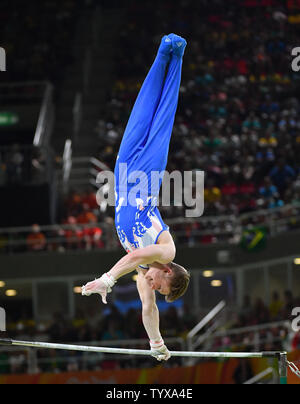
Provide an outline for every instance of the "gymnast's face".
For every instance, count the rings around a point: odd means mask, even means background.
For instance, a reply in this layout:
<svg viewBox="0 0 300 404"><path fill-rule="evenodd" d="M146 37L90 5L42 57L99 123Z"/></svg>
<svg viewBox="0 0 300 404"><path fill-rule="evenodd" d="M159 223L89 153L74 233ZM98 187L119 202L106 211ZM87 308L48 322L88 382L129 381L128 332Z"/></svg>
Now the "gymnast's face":
<svg viewBox="0 0 300 404"><path fill-rule="evenodd" d="M146 280L148 284L152 290L156 290L163 295L168 295L170 292L170 282L173 275L172 271L169 267L161 265L159 266L153 266L151 265L145 276Z"/></svg>

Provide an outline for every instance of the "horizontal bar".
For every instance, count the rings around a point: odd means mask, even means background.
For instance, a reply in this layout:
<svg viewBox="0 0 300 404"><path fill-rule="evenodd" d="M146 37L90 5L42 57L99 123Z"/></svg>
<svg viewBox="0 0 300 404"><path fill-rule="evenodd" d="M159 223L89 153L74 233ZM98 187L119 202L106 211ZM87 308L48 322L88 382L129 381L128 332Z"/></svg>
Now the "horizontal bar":
<svg viewBox="0 0 300 404"><path fill-rule="evenodd" d="M41 342L36 342L20 341L9 339L0 339L0 345L18 346L47 349L67 350L74 351L106 353L112 353L136 355L144 355L148 356L152 354L150 350L127 349L103 347L87 346L77 345L61 344ZM171 356L176 357L188 357L211 358L251 358L276 357L281 354L278 352L200 352L178 351L171 351Z"/></svg>
<svg viewBox="0 0 300 404"><path fill-rule="evenodd" d="M127 348L130 346L135 346L146 345L149 343L149 339L133 339L111 340L105 340L97 341L93 342L93 346L98 346L100 345L104 347L114 347L118 346L121 347L126 346ZM179 337L167 337L163 339L167 345L179 344L183 347L184 342L183 338ZM23 348L21 347L12 346L9 341L6 346L0 342L0 352L7 349L8 345L12 350L17 350L19 351ZM87 345L90 343L87 341L82 341L75 344L77 345ZM92 279L89 276L88 279Z"/></svg>

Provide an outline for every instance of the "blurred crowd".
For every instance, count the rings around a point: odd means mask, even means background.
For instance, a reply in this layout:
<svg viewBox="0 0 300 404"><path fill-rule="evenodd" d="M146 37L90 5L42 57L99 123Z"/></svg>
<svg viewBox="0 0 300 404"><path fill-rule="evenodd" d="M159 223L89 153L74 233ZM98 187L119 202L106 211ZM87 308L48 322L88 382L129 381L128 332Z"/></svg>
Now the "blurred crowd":
<svg viewBox="0 0 300 404"><path fill-rule="evenodd" d="M132 308L123 314L113 304L109 304L105 311L99 312L100 308L91 309L87 312L79 311L73 320L66 319L62 313L54 313L52 321L48 323L42 322L37 323L28 317L19 318L15 312L13 318L8 319L8 325L7 330L10 337L21 340L34 340L58 343L85 343L89 344L105 342L110 342L109 346L129 348L134 346L121 342L129 339L146 340L141 344L135 343L134 347L142 349L148 349L147 336L142 323L141 310ZM288 289L282 296L274 290L270 306L265 305L260 298L252 303L250 296L245 296L244 304L240 311L229 316L225 327L227 331L238 328L273 323L270 327L262 330L249 331L217 338L210 334L209 340L209 350L216 351L220 350L245 351L249 352L262 351L284 350L291 351L300 349L300 332L292 332L290 326L278 325L273 322L292 321L291 313L293 308L300 305L300 298L295 298ZM39 361L37 371L48 371L52 372L105 369L116 369L134 367L152 367L155 362L150 358L121 358L114 355L106 356L47 350L38 352ZM171 306L160 314L160 329L165 339L176 337L186 341L187 334L197 323L200 319L192 313L189 306L185 304L179 308ZM27 360L24 352L16 352L6 353L0 352L0 373L18 373L27 372ZM176 350L182 350L183 346L178 342L174 340L168 344L169 349ZM173 358L172 363L180 364L180 360ZM200 349L208 349L207 345ZM203 331L207 331L209 324Z"/></svg>
<svg viewBox="0 0 300 404"><path fill-rule="evenodd" d="M66 343L83 343L92 344L98 342L109 342L118 341L117 345L109 344L109 346L127 348L149 349L148 337L143 325L141 310L131 308L123 314L112 304L108 304L106 310L101 313L101 306L86 312L79 311L73 320L66 319L63 313L54 313L52 322L47 323L43 322L37 323L27 316L20 319L15 312L13 319L8 319L7 331L10 337L22 340L35 340L47 342ZM118 357L114 355L96 355L55 351L44 351L40 350L38 356L39 360L38 371L46 371L53 372L85 370L114 369L136 367L152 367L155 363L153 358ZM191 313L188 307L178 310L172 306L161 315L161 329L166 338L171 337L183 337L195 325L195 318ZM0 373L26 373L28 364L26 354L22 352L0 353ZM124 343L120 340L136 339L145 340L140 344L133 345ZM175 342L170 344L170 349L181 350L181 343ZM175 361L177 365L181 361Z"/></svg>
<svg viewBox="0 0 300 404"><path fill-rule="evenodd" d="M237 216L241 214L252 214L240 225L263 225L268 214L254 215L258 210L265 209L279 219L287 218L284 230L299 228L300 179L300 107L299 96L300 74L291 69L291 49L300 45L300 3L295 0L204 0L197 2L190 0L171 1L130 0L120 31L119 45L115 49L115 78L104 110L95 129L98 140L97 158L113 169L120 142L135 99L154 57L162 36L173 31L187 38L188 44L185 54L179 104L169 154L168 171L181 170L205 171L205 217ZM7 73L11 80L48 79L58 84L62 79L65 65L72 63L71 43L82 2L73 0L55 1L10 2L3 0L0 8L0 34L3 46L15 61ZM71 249L111 248L120 246L114 230L113 212L100 212L94 191L79 192L75 190L63 201L60 224L49 231L41 231L39 224L34 224L30 233L16 235L15 251L65 251ZM21 339L41 339L56 342L87 342L146 337L139 311L133 309L122 315L113 305L108 314L80 313L71 322L60 313L56 314L51 324L37 324L30 318L9 320L9 336ZM300 349L300 335L276 326L265 331L226 336L213 341L212 349L269 350ZM108 359L53 351L39 352L39 371L56 371L86 369L102 369L153 365L152 359ZM234 328L290 319L292 308L300 305L300 300L287 291L282 298L276 291L268 308L260 298L253 303L247 296L243 307L227 328ZM219 242L229 232L235 240L235 222L221 219L217 223L213 221L186 223L172 226L178 241L191 244ZM43 160L36 156L27 159L17 145L11 152L0 152L0 183L18 184L28 173L28 161L39 169L43 166ZM185 307L182 311L172 307L161 316L161 331L165 337L184 337L198 321ZM0 373L20 373L27 370L26 355L22 352L0 353ZM183 218L185 207L160 207L164 219ZM9 235L0 236L0 249L7 252ZM18 26L18 43L14 42ZM276 208L286 208L286 211L277 212Z"/></svg>
<svg viewBox="0 0 300 404"><path fill-rule="evenodd" d="M163 34L174 31L187 38L188 44L184 58L182 81L179 102L169 154L168 171L182 170L205 171L205 220L173 222L174 218L185 218L186 206L177 207L172 194L171 207L159 206L162 216L170 225L177 242L190 246L220 242L240 243L244 229L250 226L265 226L267 235L273 232L266 222L281 222L276 231L289 231L300 227L300 176L298 155L300 151L300 105L298 97L300 75L291 68L291 50L298 41L300 26L297 16L300 12L297 2L287 1L206 0L196 3L190 0L155 2L129 0L120 31L120 45L115 48L115 80L110 84L106 103L95 131L98 139L97 158L113 170L119 145L136 96L152 62ZM20 44L14 51L25 52L24 42L34 36L37 45L32 48L35 56L31 58L33 67L23 73L39 79L38 74L60 74L56 64L71 61L69 53L64 51L71 39L79 8L92 6L93 2L75 2L68 0L61 2L38 2L36 9L32 10L34 2L22 13L22 6L9 16L16 19L22 14L20 28L29 28L28 35L20 38ZM85 192L73 191L66 201L56 229L42 233L48 243L42 243L42 250L62 250L77 248L113 248L119 245L113 236L113 211L101 212L96 205L95 196L91 195L87 202ZM26 159L15 145L11 153L0 154L0 181L15 184L28 177L28 163L37 172L43 168L43 163L37 159ZM9 47L10 30L8 23L1 27ZM1 6L3 19L7 14L10 6L5 1ZM84 230L82 224L89 224L94 230ZM56 27L49 43L50 27ZM60 228L61 223L71 227L66 230ZM48 242L49 238L62 240L58 242ZM235 218L247 215L237 223ZM108 7L107 1L101 5ZM218 217L219 221L209 220Z"/></svg>
<svg viewBox="0 0 300 404"><path fill-rule="evenodd" d="M284 350L289 351L300 349L300 332L293 331L290 325L295 317L292 314L293 308L300 306L300 296L295 297L290 290L285 290L282 296L275 290L272 294L271 301L268 307L261 298L257 298L253 303L250 296L246 295L244 298L243 306L239 312L234 316L228 325L228 329L237 329L245 327L250 327L263 324L272 323L269 328L261 330L247 330L241 333L227 335L227 336L215 338L211 346L212 350L222 350L226 349L250 351L280 351ZM277 323L287 321L287 325Z"/></svg>
<svg viewBox="0 0 300 404"><path fill-rule="evenodd" d="M0 7L0 28L1 46L6 50L9 69L8 67L6 74L6 79L11 81L44 80L46 79L58 85L60 84L65 72L65 67L72 63L74 56L72 50L72 42L78 18L86 2L79 0L49 0L41 2L36 0L32 0L29 2L18 0L11 2L7 0L2 0Z"/></svg>
<svg viewBox="0 0 300 404"><path fill-rule="evenodd" d="M61 253L72 250L79 250L88 251L98 249L115 249L120 247L120 243L117 236L114 225L114 221L112 217L100 212L99 207L97 203L95 190L87 187L86 191L79 192L73 191L62 201L59 214L60 218L59 224L43 227L36 223L29 228L23 230L17 229L9 231L5 231L0 234L0 252L5 253L14 253L55 251Z"/></svg>
<svg viewBox="0 0 300 404"><path fill-rule="evenodd" d="M37 184L46 182L48 173L47 168L47 160L49 153L46 149L42 149L34 146L27 146L16 144L9 147L1 147L0 152L0 186L10 186L27 185L31 183Z"/></svg>
<svg viewBox="0 0 300 404"><path fill-rule="evenodd" d="M103 249L110 250L121 248L115 228L113 206L104 211L99 208L95 189L91 187L82 192L72 190L60 203L57 224L49 226L41 226L36 222L29 228L4 230L0 232L0 253L49 252L57 252L62 253L72 250L78 250L87 251ZM175 242L190 247L222 242L244 245L245 242L251 242L257 231L262 232L264 236L262 242L269 236L300 228L300 204L296 206L287 206L269 211L258 211L241 216L223 216L218 218L206 216L202 218L189 220L181 217L175 218L167 218L166 222L169 226ZM16 185L21 178L18 171L14 170L11 185ZM36 173L42 180L45 173L37 170Z"/></svg>
<svg viewBox="0 0 300 404"><path fill-rule="evenodd" d="M167 170L203 170L205 174L205 216L236 215L255 212L260 209L272 210L277 207L298 205L300 201L300 176L298 155L300 150L300 105L298 97L300 77L291 67L291 50L297 43L300 31L299 21L295 18L300 12L290 1L225 1L218 0L195 2L187 0L176 2L144 2L132 1L120 32L122 46L117 47L115 53L115 81L107 98L107 106L103 112L95 130L98 136L98 158L113 169L120 142L136 96L152 62L161 38L166 33L175 32L187 38L188 44L185 54L179 104L171 143ZM183 217L186 207L172 207L160 208L164 218ZM206 230L206 226L196 225L188 231Z"/></svg>

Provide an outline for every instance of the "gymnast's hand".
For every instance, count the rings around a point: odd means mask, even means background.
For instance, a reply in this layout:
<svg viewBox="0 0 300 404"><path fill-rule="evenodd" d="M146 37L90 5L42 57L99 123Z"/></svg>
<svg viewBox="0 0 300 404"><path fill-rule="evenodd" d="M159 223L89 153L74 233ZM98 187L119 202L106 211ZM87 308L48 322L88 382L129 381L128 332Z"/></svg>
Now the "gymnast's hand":
<svg viewBox="0 0 300 404"><path fill-rule="evenodd" d="M86 285L82 286L82 295L85 296L89 296L92 294L100 294L102 299L103 304L107 304L106 298L107 294L111 292L113 287L116 282L113 276L108 273L105 273L102 277L86 284Z"/></svg>
<svg viewBox="0 0 300 404"><path fill-rule="evenodd" d="M168 349L164 344L164 342L162 338L160 341L150 341L151 352L151 356L152 356L158 360L159 361L163 361L161 360L167 361L171 356L171 354Z"/></svg>

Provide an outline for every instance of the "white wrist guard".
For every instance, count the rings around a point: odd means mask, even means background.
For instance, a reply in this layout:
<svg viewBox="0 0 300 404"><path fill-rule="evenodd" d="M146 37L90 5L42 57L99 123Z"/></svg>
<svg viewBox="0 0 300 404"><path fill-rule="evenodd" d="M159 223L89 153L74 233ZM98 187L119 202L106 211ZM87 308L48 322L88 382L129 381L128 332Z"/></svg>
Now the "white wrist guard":
<svg viewBox="0 0 300 404"><path fill-rule="evenodd" d="M152 350L158 350L164 346L164 341L162 338L158 340L153 341L155 340L150 340L150 346Z"/></svg>
<svg viewBox="0 0 300 404"><path fill-rule="evenodd" d="M163 361L161 360L167 361L171 356L171 352L169 352L168 348L164 345L164 341L161 337L161 339L155 340L156 341L150 340L151 353L151 357L152 356L158 360L159 361Z"/></svg>
<svg viewBox="0 0 300 404"><path fill-rule="evenodd" d="M106 273L102 275L100 279L101 279L106 286L107 287L107 291L109 294L112 290L111 288L115 285L117 281L115 279L111 274L107 273Z"/></svg>

